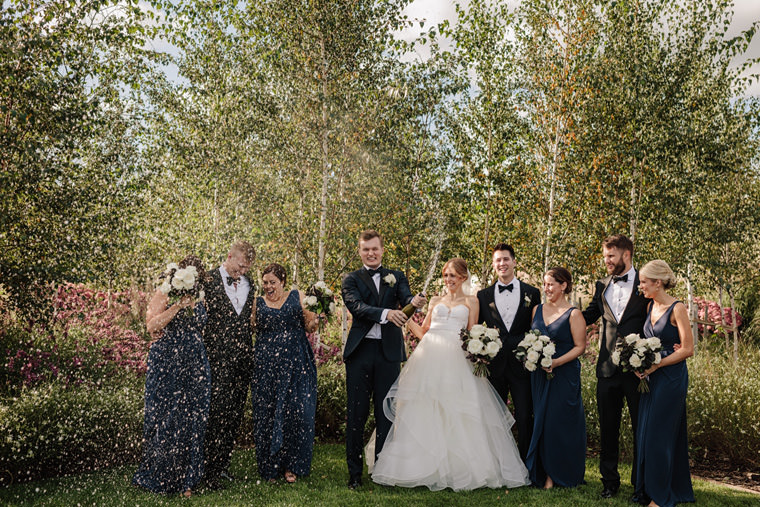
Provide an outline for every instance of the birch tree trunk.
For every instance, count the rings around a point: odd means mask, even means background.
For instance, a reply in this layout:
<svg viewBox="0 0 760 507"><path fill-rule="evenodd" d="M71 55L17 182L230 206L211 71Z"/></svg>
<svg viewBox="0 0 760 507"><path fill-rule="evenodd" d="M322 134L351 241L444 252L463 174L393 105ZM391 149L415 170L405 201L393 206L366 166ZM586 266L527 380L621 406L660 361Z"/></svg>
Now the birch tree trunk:
<svg viewBox="0 0 760 507"><path fill-rule="evenodd" d="M321 145L322 167L322 184L320 202L320 219L318 243L318 254L317 277L319 281L324 281L325 250L326 236L327 204L327 195L329 183L330 171L329 153L328 148L329 134L327 96L328 98L328 83L327 78L328 64L325 47L324 34L320 33L320 48L322 60L322 71L321 80L322 84L321 113Z"/></svg>
<svg viewBox="0 0 760 507"><path fill-rule="evenodd" d="M729 292L731 303L731 308L733 324L733 358L736 363L738 360L738 327L735 321L735 300L734 296L733 291L729 290Z"/></svg>

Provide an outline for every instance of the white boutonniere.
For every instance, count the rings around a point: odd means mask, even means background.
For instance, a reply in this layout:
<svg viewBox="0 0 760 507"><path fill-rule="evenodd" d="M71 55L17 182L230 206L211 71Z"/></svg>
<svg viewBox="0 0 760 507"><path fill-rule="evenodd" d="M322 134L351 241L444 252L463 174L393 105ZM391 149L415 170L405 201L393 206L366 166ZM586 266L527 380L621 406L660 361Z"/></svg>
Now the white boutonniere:
<svg viewBox="0 0 760 507"><path fill-rule="evenodd" d="M396 284L396 280L395 276L391 273L389 273L384 277L382 279L385 283L391 287L392 287Z"/></svg>
<svg viewBox="0 0 760 507"><path fill-rule="evenodd" d="M529 295L527 293L524 297L524 305L526 308L531 306L531 299Z"/></svg>

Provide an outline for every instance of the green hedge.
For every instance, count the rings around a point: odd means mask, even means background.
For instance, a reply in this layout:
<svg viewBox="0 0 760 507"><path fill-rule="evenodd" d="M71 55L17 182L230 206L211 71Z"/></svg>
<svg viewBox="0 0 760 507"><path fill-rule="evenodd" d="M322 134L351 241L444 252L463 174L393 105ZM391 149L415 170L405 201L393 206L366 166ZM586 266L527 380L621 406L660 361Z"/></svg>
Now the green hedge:
<svg viewBox="0 0 760 507"><path fill-rule="evenodd" d="M61 475L136 461L140 456L143 409L144 380L126 376L113 378L108 384L72 386L54 382L23 389L16 396L0 398L0 482L16 482L54 475ZM689 360L690 388L688 399L689 434L693 457L698 459L706 452L729 456L735 463L756 466L760 461L760 351L743 349L739 363L720 355L705 351ZM335 359L318 367L317 440L322 441L343 441L345 429L345 367ZM590 359L584 358L582 365L582 383L589 444L592 449L598 447L598 425L596 409L594 368ZM629 460L632 455L632 440L628 415L624 414L621 436L621 451ZM243 430L239 444L250 443ZM366 433L371 432L372 423L370 419Z"/></svg>
<svg viewBox="0 0 760 507"><path fill-rule="evenodd" d="M17 482L49 476L63 475L121 464L135 460L139 455L141 447L144 383L134 378L131 382L97 388L87 387L73 388L54 383L23 390L17 397L0 399L0 471L3 482Z"/></svg>

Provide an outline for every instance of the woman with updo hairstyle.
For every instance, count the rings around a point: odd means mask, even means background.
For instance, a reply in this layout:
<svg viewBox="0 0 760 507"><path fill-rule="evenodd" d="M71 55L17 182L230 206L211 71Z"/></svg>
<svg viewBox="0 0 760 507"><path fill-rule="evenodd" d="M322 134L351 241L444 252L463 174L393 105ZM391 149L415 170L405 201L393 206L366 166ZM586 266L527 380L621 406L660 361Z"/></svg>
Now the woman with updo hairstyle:
<svg viewBox="0 0 760 507"><path fill-rule="evenodd" d="M532 483L536 486L549 489L555 486L574 487L584 483L586 452L586 426L581 392L580 363L578 357L585 351L586 339L586 326L581 311L570 304L566 295L572 291L572 275L565 267L553 267L546 272L543 278L543 288L545 303L537 305L533 311L532 329L550 338L554 344L555 350L548 365L543 365L531 372L531 390L534 412L534 426L530 444L526 457L526 463Z"/></svg>
<svg viewBox="0 0 760 507"><path fill-rule="evenodd" d="M201 289L205 274L203 264L197 256L189 255L177 264L169 264L162 276L164 282L154 294L148 306L146 318L147 332L158 339L151 344L147 360L142 461L132 480L134 484L156 493L180 493L188 498L204 474L204 441L209 409L211 384L210 367L201 334L206 322L206 312ZM193 288L176 288L191 279L195 271Z"/></svg>
<svg viewBox="0 0 760 507"><path fill-rule="evenodd" d="M257 298L252 318L256 331L256 340L254 346L254 368L252 380L253 431L259 475L273 483L282 475L289 484L301 477L309 475L312 461L317 394L317 378L313 351L305 333L317 330L319 316L307 309L304 302L305 296L301 290L284 291L287 275L285 268L281 264L271 263L262 270L262 296Z"/></svg>
<svg viewBox="0 0 760 507"><path fill-rule="evenodd" d="M695 501L692 486L689 467L686 410L686 399L688 387L688 372L685 360L694 354L693 336L686 306L666 292L676 285L676 278L668 264L662 260L652 260L640 269L640 289L645 297L651 299L644 327L645 338L658 337L662 343L661 361L642 373L635 373L642 379L648 377L650 392L641 395L638 415L637 442L637 469L636 494L650 501L649 506L670 506L680 503Z"/></svg>
<svg viewBox="0 0 760 507"><path fill-rule="evenodd" d="M466 262L458 257L445 262L442 272L446 295L430 298L428 312L421 326L407 320L410 331L421 339L383 401L383 412L393 424L376 462L371 463L375 453L372 441L366 453L373 482L390 486L414 487L425 486L434 491L449 488L455 491L487 487L494 488L523 486L528 484L528 475L510 430L515 420L487 378L473 375L473 365L462 348L461 331L484 332L477 324L480 306L477 297L465 291L463 287L470 280Z"/></svg>

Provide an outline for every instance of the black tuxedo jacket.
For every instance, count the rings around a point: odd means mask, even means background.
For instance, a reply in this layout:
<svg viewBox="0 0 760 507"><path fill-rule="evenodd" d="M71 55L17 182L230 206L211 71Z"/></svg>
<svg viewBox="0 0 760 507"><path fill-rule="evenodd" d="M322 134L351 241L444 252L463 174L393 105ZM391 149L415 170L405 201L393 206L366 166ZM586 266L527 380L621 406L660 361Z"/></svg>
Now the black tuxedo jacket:
<svg viewBox="0 0 760 507"><path fill-rule="evenodd" d="M582 312L587 325L592 324L602 317L602 323L600 333L600 349L596 369L597 377L604 378L611 377L617 372L619 367L614 364L611 359L611 354L615 349L618 339L632 333L643 335L643 328L647 314L647 306L651 300L643 297L638 290L639 282L639 273L636 269L634 280L633 291L619 323L608 304L604 294L612 280L612 276L608 276L596 282L593 298L588 307Z"/></svg>
<svg viewBox="0 0 760 507"><path fill-rule="evenodd" d="M238 315L225 291L224 281L218 268L210 272L210 279L204 284L205 300L208 318L203 334L203 340L210 362L237 364L243 367L249 367L252 359L252 331L250 323L251 312L255 296L255 290L252 284L242 311Z"/></svg>
<svg viewBox="0 0 760 507"><path fill-rule="evenodd" d="M413 297L410 290L407 278L401 271L391 270L381 267L381 277L379 293L366 269L362 268L348 274L344 279L342 285L342 298L353 319L344 350L343 356L346 360L358 346L361 341L375 324L380 322L384 309L395 309L410 303ZM383 354L388 361L399 362L406 360L402 329L393 324L388 322L381 326ZM392 273L396 280L395 284L391 286L382 279Z"/></svg>
<svg viewBox="0 0 760 507"><path fill-rule="evenodd" d="M499 329L502 342L502 348L499 352L491 361L489 369L492 375L502 375L505 368L511 369L516 375L527 377L529 373L515 357L514 350L519 342L524 338L526 332L530 330L532 322L532 309L540 303L540 293L537 288L518 280L520 289L519 300L519 305L510 329L507 329L495 304L495 297L496 283L479 291L477 295L479 302L479 321L484 322L489 327L495 327Z"/></svg>

